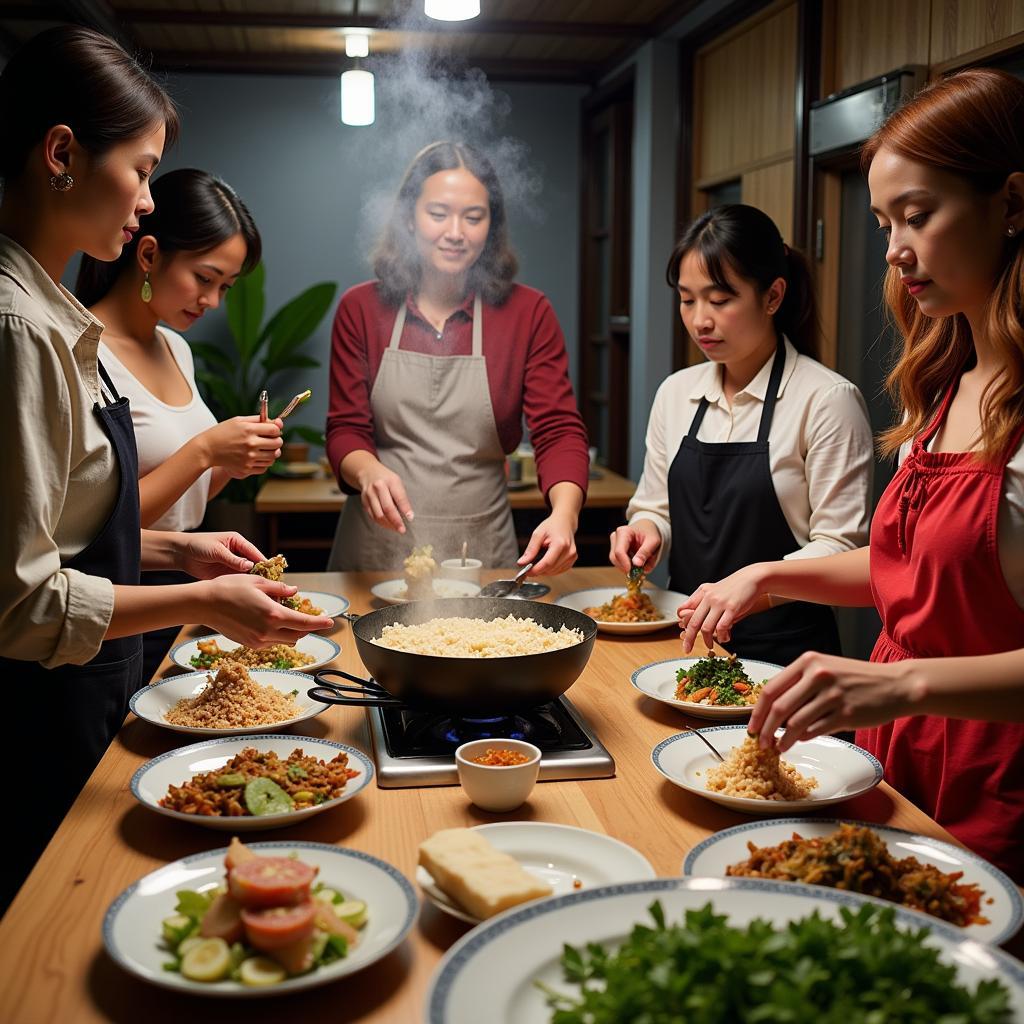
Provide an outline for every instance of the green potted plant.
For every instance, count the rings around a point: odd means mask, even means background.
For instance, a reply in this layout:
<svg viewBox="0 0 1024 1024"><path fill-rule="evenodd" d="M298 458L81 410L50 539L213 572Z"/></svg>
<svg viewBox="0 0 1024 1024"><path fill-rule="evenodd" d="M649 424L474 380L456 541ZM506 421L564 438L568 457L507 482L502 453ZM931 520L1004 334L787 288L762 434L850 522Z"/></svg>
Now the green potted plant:
<svg viewBox="0 0 1024 1024"><path fill-rule="evenodd" d="M328 281L313 285L285 304L264 323L265 303L265 269L261 262L251 273L239 279L227 293L226 310L232 345L227 347L205 342L192 342L191 347L199 363L196 376L205 399L218 419L251 414L259 410L259 395L265 389L273 394L269 415L276 416L292 397L274 388L275 380L286 371L319 368L321 361L301 350L333 303L337 285ZM221 501L251 506L264 477L255 476L240 480L232 480L217 498ZM323 433L307 426L289 423L284 432L285 442L299 437L310 444L323 445Z"/></svg>

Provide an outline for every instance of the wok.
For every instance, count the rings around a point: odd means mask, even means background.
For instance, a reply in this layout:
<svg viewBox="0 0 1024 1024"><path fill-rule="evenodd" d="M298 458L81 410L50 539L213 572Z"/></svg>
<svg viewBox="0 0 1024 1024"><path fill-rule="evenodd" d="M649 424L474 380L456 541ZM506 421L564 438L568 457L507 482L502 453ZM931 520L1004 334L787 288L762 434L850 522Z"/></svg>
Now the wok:
<svg viewBox="0 0 1024 1024"><path fill-rule="evenodd" d="M408 707L456 715L485 717L509 714L546 704L563 694L581 674L590 657L598 628L587 615L570 608L517 599L462 598L408 603L376 610L350 622L358 653L372 677L369 681L337 670L321 670L314 675L318 685L308 695L323 702L359 706ZM563 626L581 631L584 641L566 648L525 655L495 658L442 657L394 650L372 642L388 624L419 624L435 618L464 617L487 620L512 615L533 620L556 631ZM329 681L335 675L358 685L350 686Z"/></svg>

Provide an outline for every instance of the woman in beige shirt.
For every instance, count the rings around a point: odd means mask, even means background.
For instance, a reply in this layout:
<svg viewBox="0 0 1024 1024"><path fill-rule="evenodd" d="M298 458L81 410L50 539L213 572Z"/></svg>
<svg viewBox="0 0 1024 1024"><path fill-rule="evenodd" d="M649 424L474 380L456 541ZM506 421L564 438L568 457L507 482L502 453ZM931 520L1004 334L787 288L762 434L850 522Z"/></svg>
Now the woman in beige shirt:
<svg viewBox="0 0 1024 1024"><path fill-rule="evenodd" d="M176 623L202 621L251 646L290 640L332 623L330 619L300 615L275 601L295 590L242 574L261 553L238 534L151 533L140 529L136 454L129 410L96 358L102 326L58 282L75 251L114 260L152 205L147 181L179 123L171 100L116 43L90 30L65 26L43 32L14 55L0 75L0 175L4 183L0 215L0 475L9 489L0 539L0 677L8 684L4 696L8 760L34 773L45 764L43 789L21 807L15 871L6 875L0 901L5 904L125 717L129 695L142 684L140 632ZM139 567L184 570L200 582L168 587L139 587Z"/></svg>
<svg viewBox="0 0 1024 1024"><path fill-rule="evenodd" d="M850 550L866 540L872 460L872 439L863 399L855 386L816 360L816 316L809 272L801 256L786 246L770 217L748 205L728 205L707 212L687 228L669 260L668 279L678 293L682 322L708 361L673 374L659 387L650 416L643 476L628 510L629 523L612 534L611 561L625 571L668 557L671 587L688 595L701 584L767 557L797 559ZM740 656L784 664L807 649L839 650L838 630L831 608L785 603L736 626L728 647Z"/></svg>

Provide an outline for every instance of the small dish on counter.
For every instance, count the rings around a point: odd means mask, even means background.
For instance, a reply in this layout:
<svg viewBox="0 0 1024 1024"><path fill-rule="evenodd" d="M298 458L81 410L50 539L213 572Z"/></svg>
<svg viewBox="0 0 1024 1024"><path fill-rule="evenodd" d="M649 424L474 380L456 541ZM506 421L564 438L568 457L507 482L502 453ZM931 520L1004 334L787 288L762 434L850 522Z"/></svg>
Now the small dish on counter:
<svg viewBox="0 0 1024 1024"><path fill-rule="evenodd" d="M473 830L479 832L498 850L515 858L528 873L551 886L555 897L608 884L653 879L656 873L648 860L633 847L604 834L571 826L542 822L501 822L475 826ZM430 901L440 910L470 924L480 924L480 919L470 914L440 889L426 868L418 866L416 880Z"/></svg>
<svg viewBox="0 0 1024 1024"><path fill-rule="evenodd" d="M760 848L772 847L791 839L795 832L808 841L833 835L842 824L869 828L883 841L893 859L914 858L921 864L933 866L943 873L959 872L961 884L977 886L983 892L979 911L988 921L970 924L963 929L966 936L981 942L1000 944L1016 934L1024 923L1024 902L1019 891L1008 876L976 854L961 847L909 831L862 821L816 818L784 818L746 823L716 832L689 851L682 864L681 874L711 878L726 877L726 869L750 858L748 842Z"/></svg>
<svg viewBox="0 0 1024 1024"><path fill-rule="evenodd" d="M465 598L478 596L481 589L480 585L471 581L436 577L432 582L432 588L436 598ZM371 587L371 595L390 605L408 603L408 588L405 578L399 578L380 582Z"/></svg>
<svg viewBox="0 0 1024 1024"><path fill-rule="evenodd" d="M221 738L189 745L158 756L140 767L130 781L130 791L142 806L161 815L207 828L238 832L286 827L333 808L353 798L371 782L375 771L368 757L358 749L329 740L297 735L251 735L237 738ZM298 748L304 756L330 762L343 753L347 758L347 768L352 772L339 795L320 803L273 813L225 814L189 813L161 805L171 786L180 787L187 785L196 776L222 768L248 748L255 748L260 754L273 753L283 760Z"/></svg>
<svg viewBox="0 0 1024 1024"><path fill-rule="evenodd" d="M534 745L522 740L502 738L472 740L456 748L455 758L460 784L468 798L481 809L500 813L516 809L527 800L536 783L540 768L541 750Z"/></svg>
<svg viewBox="0 0 1024 1024"><path fill-rule="evenodd" d="M655 662L641 667L633 672L630 680L633 687L646 696L698 718L721 721L732 721L749 718L754 705L708 705L676 699L677 674L680 669L687 669L703 659L690 657L683 657ZM746 659L742 659L742 664L749 678L756 684L764 683L782 670L782 665Z"/></svg>
<svg viewBox="0 0 1024 1024"><path fill-rule="evenodd" d="M611 634L628 635L639 635L679 626L675 610L687 599L687 595L647 585L642 591L662 614L660 620L645 622L623 622L607 621L595 618L599 631ZM555 603L591 615L587 609L607 604L615 597L626 593L624 586L594 588L567 593L558 598Z"/></svg>
<svg viewBox="0 0 1024 1024"><path fill-rule="evenodd" d="M752 815L774 816L781 812L809 811L844 801L868 791L878 785L883 776L882 766L874 756L851 743L827 735L796 743L781 758L816 786L805 799L791 800L759 799L730 795L707 788L707 772L720 764L696 734L689 732L668 737L653 748L651 759L654 766L669 782L683 789L736 811ZM745 725L721 725L700 730L727 760L732 749L741 746L748 736Z"/></svg>
<svg viewBox="0 0 1024 1024"><path fill-rule="evenodd" d="M295 642L294 649L298 652L309 657L311 661L289 668L273 666L270 670L289 671L313 671L326 665L341 653L341 648L337 643L329 638L316 634L308 634ZM212 669L217 665L207 666L195 665L193 661L201 656L200 643L207 644L213 642L222 651L231 652L243 646L219 634L212 634L191 639L178 644L171 649L168 656L174 664L187 670L199 668Z"/></svg>
<svg viewBox="0 0 1024 1024"><path fill-rule="evenodd" d="M222 728L192 726L173 723L167 720L166 713L185 698L194 698L204 690L214 672L210 670L175 676L144 687L135 693L130 700L130 710L138 717L156 726L188 734L208 736L223 736L275 732L318 715L327 709L327 705L309 697L306 689L313 681L300 674L282 670L251 670L249 674L253 681L263 686L269 686L283 694L291 695L299 713L290 718L264 724Z"/></svg>

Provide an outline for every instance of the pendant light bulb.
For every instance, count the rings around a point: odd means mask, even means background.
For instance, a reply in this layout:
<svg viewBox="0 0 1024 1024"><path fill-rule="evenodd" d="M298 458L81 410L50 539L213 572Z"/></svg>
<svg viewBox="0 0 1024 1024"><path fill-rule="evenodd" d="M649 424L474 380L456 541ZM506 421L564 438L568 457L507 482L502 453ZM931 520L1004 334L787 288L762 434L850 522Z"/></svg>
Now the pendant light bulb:
<svg viewBox="0 0 1024 1024"><path fill-rule="evenodd" d="M341 77L341 123L351 126L366 126L374 123L375 113L374 77L371 72L359 69L344 71Z"/></svg>
<svg viewBox="0 0 1024 1024"><path fill-rule="evenodd" d="M426 16L436 20L449 21L464 21L480 16L480 0L424 0L424 12Z"/></svg>
<svg viewBox="0 0 1024 1024"><path fill-rule="evenodd" d="M368 48L369 36L364 33L353 32L344 34L345 42L346 56L350 58L363 58L368 56L369 49Z"/></svg>

